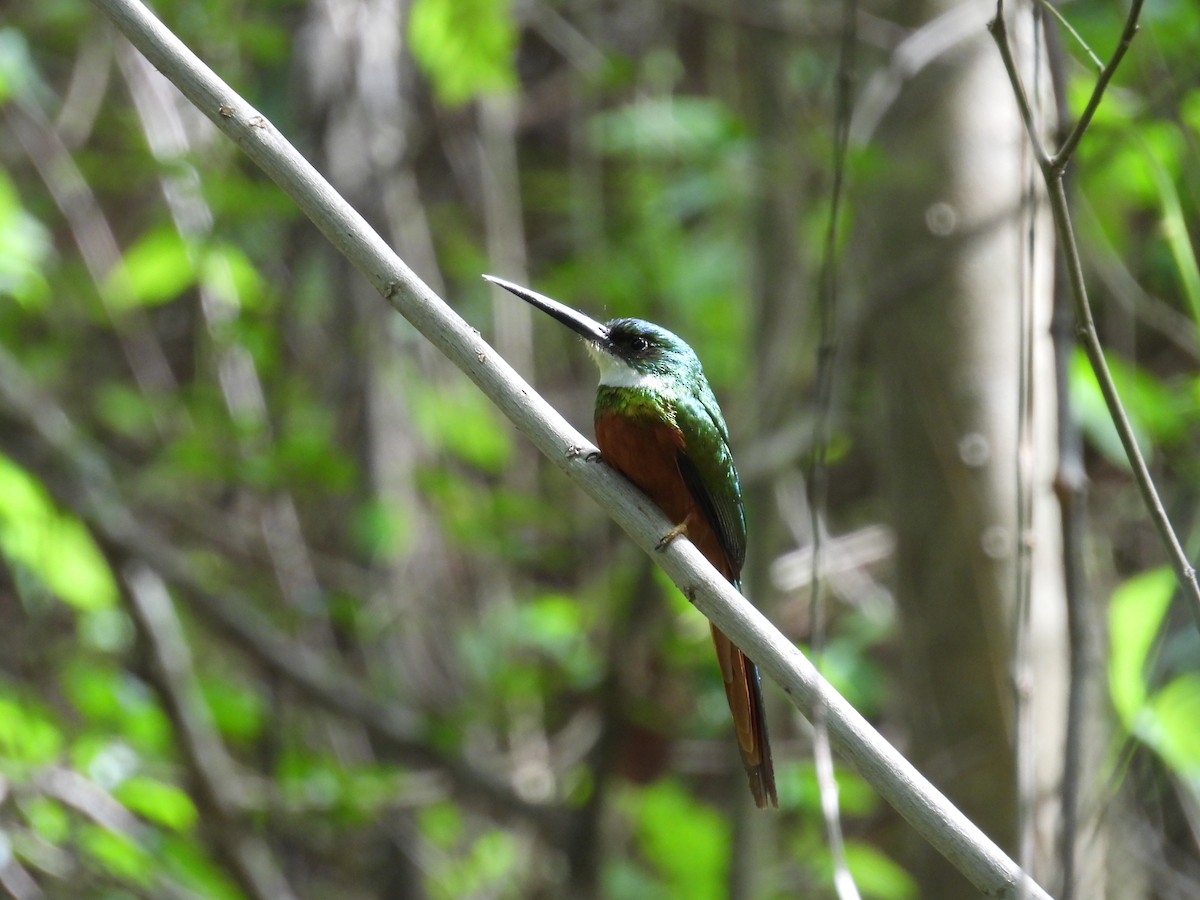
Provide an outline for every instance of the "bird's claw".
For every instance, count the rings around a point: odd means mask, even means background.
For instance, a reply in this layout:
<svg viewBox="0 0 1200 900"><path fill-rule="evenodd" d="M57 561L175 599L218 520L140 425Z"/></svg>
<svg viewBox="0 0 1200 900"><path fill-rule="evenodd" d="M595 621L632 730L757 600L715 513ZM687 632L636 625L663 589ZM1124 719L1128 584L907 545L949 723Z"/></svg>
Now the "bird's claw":
<svg viewBox="0 0 1200 900"><path fill-rule="evenodd" d="M687 532L686 523L681 523L670 530L656 543L655 550L659 552L665 551L673 541Z"/></svg>
<svg viewBox="0 0 1200 900"><path fill-rule="evenodd" d="M594 462L599 460L603 457L598 450L593 449L585 451L583 447L576 445L572 445L568 447L566 454L568 459L576 459L582 456L585 462Z"/></svg>

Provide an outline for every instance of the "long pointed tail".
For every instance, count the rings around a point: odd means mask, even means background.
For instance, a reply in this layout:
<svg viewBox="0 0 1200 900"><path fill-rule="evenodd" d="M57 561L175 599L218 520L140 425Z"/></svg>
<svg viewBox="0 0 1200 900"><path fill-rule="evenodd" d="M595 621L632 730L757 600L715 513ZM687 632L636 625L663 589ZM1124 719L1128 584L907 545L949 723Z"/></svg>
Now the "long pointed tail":
<svg viewBox="0 0 1200 900"><path fill-rule="evenodd" d="M712 625L711 630L734 723L736 737L753 796L758 807L778 806L775 781L759 672L756 665L717 628Z"/></svg>

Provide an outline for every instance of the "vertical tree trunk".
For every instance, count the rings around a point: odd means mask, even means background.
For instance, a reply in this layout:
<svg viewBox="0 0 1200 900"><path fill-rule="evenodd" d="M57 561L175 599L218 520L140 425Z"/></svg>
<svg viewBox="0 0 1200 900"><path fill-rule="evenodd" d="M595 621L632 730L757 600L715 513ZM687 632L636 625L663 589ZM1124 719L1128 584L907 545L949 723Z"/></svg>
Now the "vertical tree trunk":
<svg viewBox="0 0 1200 900"><path fill-rule="evenodd" d="M1053 278L1053 233L1043 206L1030 208L1031 161L1014 99L999 57L984 28L994 3L904 0L898 13L910 23L938 21L907 41L911 51L947 38L947 46L901 87L882 136L889 177L862 220L870 224L867 295L872 305L869 326L884 406L878 434L890 485L891 515L897 536L897 591L901 617L903 677L912 759L994 840L1016 853L1019 813L1014 740L1029 741L1032 775L1027 783L1037 862L1035 873L1045 881L1057 831L1067 662L1058 513L1050 482L1056 461L1053 369L1049 333ZM968 883L924 846L901 851L927 897L972 897ZM1013 666L1018 560L1025 539L1033 556L1028 669ZM1023 332L1031 359L1032 430L1026 449L1017 445ZM1033 510L1025 535L1018 531L1018 465L1026 465ZM1034 705L1018 731L1014 717L1014 681Z"/></svg>

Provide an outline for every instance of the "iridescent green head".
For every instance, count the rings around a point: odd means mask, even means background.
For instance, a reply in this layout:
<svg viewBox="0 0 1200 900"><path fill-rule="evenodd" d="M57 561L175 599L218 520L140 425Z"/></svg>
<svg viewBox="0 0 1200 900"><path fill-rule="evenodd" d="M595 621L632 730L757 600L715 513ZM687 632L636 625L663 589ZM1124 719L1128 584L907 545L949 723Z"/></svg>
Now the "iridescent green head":
<svg viewBox="0 0 1200 900"><path fill-rule="evenodd" d="M617 387L661 389L673 383L703 380L701 364L691 347L675 334L653 323L634 318L617 318L604 323L597 322L584 314L549 297L494 276L484 275L485 279L507 290L547 313L583 337L600 370L600 384Z"/></svg>

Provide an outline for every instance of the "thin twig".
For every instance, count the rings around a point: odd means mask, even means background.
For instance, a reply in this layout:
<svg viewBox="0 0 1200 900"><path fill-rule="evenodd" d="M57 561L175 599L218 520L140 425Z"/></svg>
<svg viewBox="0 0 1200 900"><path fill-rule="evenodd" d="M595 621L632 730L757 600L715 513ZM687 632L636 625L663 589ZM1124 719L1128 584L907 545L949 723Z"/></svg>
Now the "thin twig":
<svg viewBox="0 0 1200 900"><path fill-rule="evenodd" d="M1001 57L1010 81L1027 135L1033 147L1035 158L1045 177L1045 172L1050 158L1044 148L1036 119L1009 45L1006 21L1004 17L1004 0L997 0L997 13L988 25L988 29L1000 49Z"/></svg>
<svg viewBox="0 0 1200 900"><path fill-rule="evenodd" d="M1088 56L1099 73L1103 70L1104 64L1097 55L1078 32L1054 5L1047 0L1038 0L1040 6L1049 12L1072 36Z"/></svg>
<svg viewBox="0 0 1200 900"><path fill-rule="evenodd" d="M1056 270L1051 327L1055 374L1056 438L1058 461L1052 484L1060 509L1064 595L1066 607L1069 673L1061 787L1061 810L1058 849L1061 877L1060 900L1076 900L1078 885L1077 849L1080 845L1081 794L1089 763L1087 735L1088 698L1096 692L1094 644L1084 556L1087 521L1087 484L1080 427L1073 411L1068 372L1073 345L1072 307L1064 272ZM1061 125L1068 121L1064 54L1055 31L1047 29L1046 38L1055 107L1055 121Z"/></svg>
<svg viewBox="0 0 1200 900"><path fill-rule="evenodd" d="M1014 733L1018 840L1017 860L1025 871L1032 871L1035 849L1037 797L1037 764L1032 651L1033 531L1036 458L1034 401L1035 329L1034 295L1036 290L1040 215L1037 166L1031 165L1028 144L1022 146L1021 169L1026 181L1021 212L1027 219L1021 262L1019 344L1018 426L1015 483L1017 493L1016 528L1014 641L1012 657L1014 698ZM1044 121L1042 82L1041 19L1034 6L1031 25L1033 36L1033 98Z"/></svg>
<svg viewBox="0 0 1200 900"><path fill-rule="evenodd" d="M1052 161L1053 168L1060 169L1067 164L1089 126L1101 102L1107 87L1129 48L1139 28L1138 23L1144 0L1133 0L1118 44L1111 58L1101 71L1084 111Z"/></svg>
<svg viewBox="0 0 1200 900"><path fill-rule="evenodd" d="M1027 95L1014 61L1004 18L1004 0L997 0L997 12L989 27L1009 76L1025 127L1046 183L1057 238L1061 248L1075 312L1076 328L1119 436L1143 500L1165 546L1196 623L1200 628L1200 582L1171 524L1153 481L1110 373L1092 314L1078 246L1074 233L1063 177L1066 166L1102 98L1104 90L1137 31L1137 22L1143 0L1134 0L1117 49L1098 81L1084 113L1059 152L1052 157L1045 152Z"/></svg>
<svg viewBox="0 0 1200 900"><path fill-rule="evenodd" d="M1069 679L1062 783L1060 849L1062 879L1061 900L1074 900L1076 889L1076 856L1080 827L1080 797L1085 765L1085 721L1088 693L1094 683L1095 652L1090 619L1091 614L1084 568L1087 486L1079 427L1072 415L1068 373L1071 340L1068 325L1061 320L1071 317L1064 290L1056 290L1054 336L1059 428L1058 432L1059 462L1054 479L1054 488L1060 504L1069 656Z"/></svg>
<svg viewBox="0 0 1200 900"><path fill-rule="evenodd" d="M826 620L826 602L822 591L823 545L823 518L826 511L828 492L828 430L831 413L838 338L837 327L840 217L854 96L857 0L844 0L842 30L835 98L835 139L830 209L818 289L819 336L813 455L809 479L809 507L812 548L811 567L811 622L810 645L814 660L819 662L824 649ZM843 831L839 811L838 787L823 706L817 705L812 716L814 763L826 836L832 861L834 886L840 900L857 900L861 896L845 858Z"/></svg>
<svg viewBox="0 0 1200 900"><path fill-rule="evenodd" d="M326 236L400 313L467 374L531 441L594 499L666 572L696 607L759 664L805 714L821 703L826 709L832 743L912 826L986 895L1011 899L1024 876L1014 862L924 778L815 670L810 661L705 560L688 540L673 541L663 552L656 549L673 526L645 496L609 467L591 462L591 444L577 432L401 261L363 219L267 121L209 69L141 4L131 0L92 0L95 5L194 103L280 185ZM1040 900L1049 896L1037 887L1030 893Z"/></svg>

